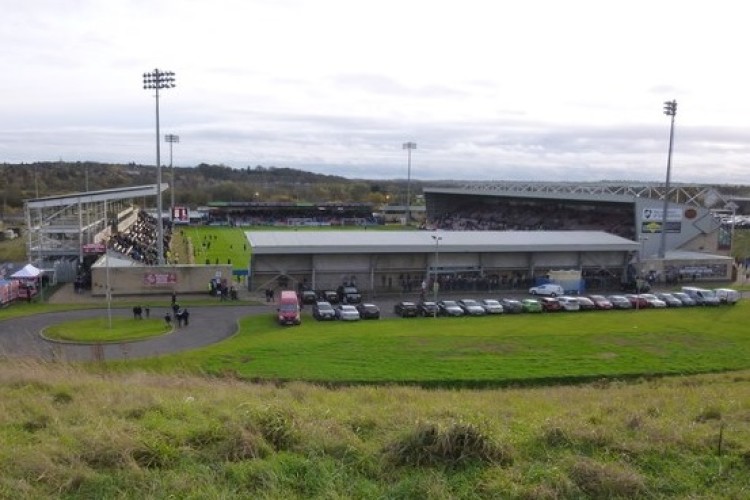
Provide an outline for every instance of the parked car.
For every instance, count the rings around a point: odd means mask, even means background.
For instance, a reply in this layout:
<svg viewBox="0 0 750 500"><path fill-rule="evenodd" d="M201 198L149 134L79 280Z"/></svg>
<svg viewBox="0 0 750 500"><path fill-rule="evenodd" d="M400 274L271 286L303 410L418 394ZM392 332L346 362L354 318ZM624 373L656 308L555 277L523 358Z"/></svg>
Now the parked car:
<svg viewBox="0 0 750 500"><path fill-rule="evenodd" d="M633 306L629 299L623 295L611 295L607 298L611 303L614 309L629 309L633 308Z"/></svg>
<svg viewBox="0 0 750 500"><path fill-rule="evenodd" d="M528 298L521 301L524 314L525 313L539 313L543 311L542 306L539 300L535 299Z"/></svg>
<svg viewBox="0 0 750 500"><path fill-rule="evenodd" d="M444 300L437 303L439 310L439 314L443 316L463 316L464 312L457 302L452 300Z"/></svg>
<svg viewBox="0 0 750 500"><path fill-rule="evenodd" d="M328 302L331 304L339 304L339 297L336 291L332 290L324 290L319 293L319 298L324 301Z"/></svg>
<svg viewBox="0 0 750 500"><path fill-rule="evenodd" d="M481 299L480 304L484 309L487 314L501 314L504 312L504 308L498 300L492 299Z"/></svg>
<svg viewBox="0 0 750 500"><path fill-rule="evenodd" d="M416 317L419 312L417 305L413 302L405 301L397 303L394 307L394 314L401 317Z"/></svg>
<svg viewBox="0 0 750 500"><path fill-rule="evenodd" d="M523 303L519 300L511 298L503 298L500 302L503 308L503 312L512 314L524 312ZM528 300L533 300L532 298Z"/></svg>
<svg viewBox="0 0 750 500"><path fill-rule="evenodd" d="M529 288L529 294L533 295L537 295L553 297L559 296L564 294L564 290L562 286L556 284L549 283L536 286Z"/></svg>
<svg viewBox="0 0 750 500"><path fill-rule="evenodd" d="M577 298L572 297L568 296L562 296L557 298L557 300L560 305L560 310L565 311L571 312L575 312L580 311L580 305Z"/></svg>
<svg viewBox="0 0 750 500"><path fill-rule="evenodd" d="M655 294L658 298L666 303L667 307L682 307L683 305L682 301L670 293L661 292Z"/></svg>
<svg viewBox="0 0 750 500"><path fill-rule="evenodd" d="M370 303L358 303L356 308L360 315L360 319L380 319L380 309L377 305Z"/></svg>
<svg viewBox="0 0 750 500"><path fill-rule="evenodd" d="M715 291L696 287L682 287L682 291L692 298L698 305L715 306L720 304L720 299L717 297Z"/></svg>
<svg viewBox="0 0 750 500"><path fill-rule="evenodd" d="M738 291L732 289L724 288L719 288L714 290L715 293L720 302L723 304L735 305L740 299L740 295Z"/></svg>
<svg viewBox="0 0 750 500"><path fill-rule="evenodd" d="M660 299L654 294L641 294L641 297L645 299L649 303L649 307L656 308L666 308L667 306L666 302Z"/></svg>
<svg viewBox="0 0 750 500"><path fill-rule="evenodd" d="M323 301L319 301L314 304L312 310L312 314L315 319L320 321L323 320L332 320L336 319L336 314L334 309L332 305L328 302Z"/></svg>
<svg viewBox="0 0 750 500"><path fill-rule="evenodd" d="M338 297L340 302L346 304L357 304L362 302L362 297L358 289L354 286L345 286L343 285L338 287L337 291Z"/></svg>
<svg viewBox="0 0 750 500"><path fill-rule="evenodd" d="M645 299L642 295L636 294L626 294L625 297L629 300L631 304L631 308L640 309L645 309L650 307L649 301Z"/></svg>
<svg viewBox="0 0 750 500"><path fill-rule="evenodd" d="M689 295L683 292L673 292L672 295L673 296L682 302L683 306L688 306L688 307L697 305L696 301L692 299Z"/></svg>
<svg viewBox="0 0 750 500"><path fill-rule="evenodd" d="M463 310L465 315L470 316L482 316L486 314L484 307L477 301L473 299L460 299L457 303Z"/></svg>
<svg viewBox="0 0 750 500"><path fill-rule="evenodd" d="M439 307L436 302L432 301L426 301L420 302L417 306L418 314L424 317L433 317L440 314Z"/></svg>
<svg viewBox="0 0 750 500"><path fill-rule="evenodd" d="M606 297L602 295L590 295L589 298L595 305L597 309L602 310L610 310L614 307L612 302Z"/></svg>
<svg viewBox="0 0 750 500"><path fill-rule="evenodd" d="M562 307L558 299L554 297L542 297L540 301L543 312L557 312L562 310Z"/></svg>
<svg viewBox="0 0 750 500"><path fill-rule="evenodd" d="M576 297L576 298L582 311L592 310L596 309L595 303L589 297L583 296Z"/></svg>
<svg viewBox="0 0 750 500"><path fill-rule="evenodd" d="M303 304L314 304L318 301L318 297L315 291L311 290L301 290L301 299Z"/></svg>
<svg viewBox="0 0 750 500"><path fill-rule="evenodd" d="M340 304L335 308L336 314L336 318L340 320L349 321L355 321L360 320L360 316L359 312L355 306L346 304Z"/></svg>

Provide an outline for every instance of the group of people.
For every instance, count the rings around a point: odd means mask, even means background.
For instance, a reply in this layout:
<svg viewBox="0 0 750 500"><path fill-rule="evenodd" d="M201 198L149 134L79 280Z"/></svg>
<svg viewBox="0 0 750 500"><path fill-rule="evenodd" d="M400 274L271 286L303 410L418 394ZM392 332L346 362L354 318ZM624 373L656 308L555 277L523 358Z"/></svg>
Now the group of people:
<svg viewBox="0 0 750 500"><path fill-rule="evenodd" d="M129 257L136 261L149 265L154 265L158 263L158 241L157 220L143 211L140 211L135 222L130 227L125 230L115 234L111 237L108 243L109 248ZM167 222L164 226L164 243L163 248L168 250L171 237L171 227Z"/></svg>

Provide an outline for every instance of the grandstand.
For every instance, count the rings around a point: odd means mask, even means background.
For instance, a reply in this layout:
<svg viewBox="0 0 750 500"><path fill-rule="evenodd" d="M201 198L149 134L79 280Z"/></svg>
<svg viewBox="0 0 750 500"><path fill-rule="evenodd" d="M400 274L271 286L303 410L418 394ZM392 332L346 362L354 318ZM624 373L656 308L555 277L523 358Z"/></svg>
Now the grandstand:
<svg viewBox="0 0 750 500"><path fill-rule="evenodd" d="M366 203L338 203L334 202L320 203L282 202L229 202L217 201L208 203L209 214L208 223L213 225L254 226L266 225L271 226L344 226L371 225L377 223L373 213L373 205Z"/></svg>
<svg viewBox="0 0 750 500"><path fill-rule="evenodd" d="M496 183L468 183L454 187L424 187L424 195L427 208L426 229L463 230L523 230L528 231L551 230L589 230L604 231L638 242L640 249L636 256L641 272L659 273L667 280L667 273L681 276L683 270L694 268L697 260L714 262L701 262L701 268L709 270L700 277L723 279L731 274L731 265L725 261L731 246L731 238L714 213L714 209L723 208L727 201L716 188L698 185L676 184L667 193L663 184L633 183L556 183L534 182L500 182ZM658 258L661 243L665 195L669 203L666 218L665 259Z"/></svg>

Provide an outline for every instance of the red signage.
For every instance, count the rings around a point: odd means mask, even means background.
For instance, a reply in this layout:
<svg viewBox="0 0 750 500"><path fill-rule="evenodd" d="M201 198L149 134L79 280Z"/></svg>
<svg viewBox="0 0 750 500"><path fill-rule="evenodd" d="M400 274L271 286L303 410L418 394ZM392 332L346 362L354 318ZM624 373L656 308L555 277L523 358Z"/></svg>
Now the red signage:
<svg viewBox="0 0 750 500"><path fill-rule="evenodd" d="M89 243L82 246L83 253L88 254L102 254L106 252L106 248L105 244L99 243Z"/></svg>
<svg viewBox="0 0 750 500"><path fill-rule="evenodd" d="M147 286L173 285L177 283L177 273L146 273L144 275L143 284Z"/></svg>

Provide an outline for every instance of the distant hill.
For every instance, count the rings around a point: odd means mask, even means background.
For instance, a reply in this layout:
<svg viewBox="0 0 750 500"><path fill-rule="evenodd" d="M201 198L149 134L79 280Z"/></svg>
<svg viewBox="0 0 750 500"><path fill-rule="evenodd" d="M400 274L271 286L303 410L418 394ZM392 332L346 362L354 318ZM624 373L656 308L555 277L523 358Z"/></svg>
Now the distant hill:
<svg viewBox="0 0 750 500"><path fill-rule="evenodd" d="M220 165L201 164L195 167L175 167L176 203L198 206L211 201L283 201L318 202L327 201L385 203L403 203L406 191L406 180L369 181L314 173L291 168L255 166L238 169ZM0 164L0 191L3 212L15 213L22 207L24 199L130 186L156 183L156 167L136 164L107 164L91 162L40 162L27 164ZM412 180L412 194L420 194L423 183ZM162 170L163 182L171 182L171 170L167 167Z"/></svg>

